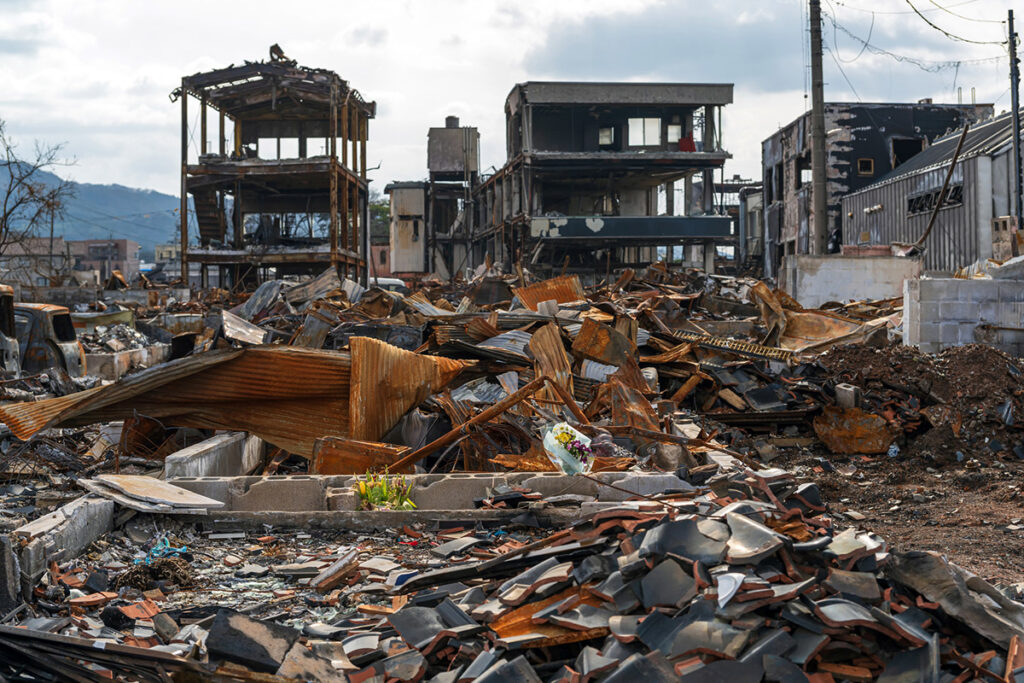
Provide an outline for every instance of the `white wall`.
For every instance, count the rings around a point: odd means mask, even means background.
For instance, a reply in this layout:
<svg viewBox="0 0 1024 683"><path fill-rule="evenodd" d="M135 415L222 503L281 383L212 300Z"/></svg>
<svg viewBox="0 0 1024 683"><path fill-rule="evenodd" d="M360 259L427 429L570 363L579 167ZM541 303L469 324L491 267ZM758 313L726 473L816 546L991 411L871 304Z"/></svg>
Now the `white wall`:
<svg viewBox="0 0 1024 683"><path fill-rule="evenodd" d="M903 284L905 280L920 278L921 268L920 259L879 256L858 257L833 255L824 256L796 255L784 257L784 289L802 305L806 308L816 308L829 301L847 302L853 300L885 299L903 296Z"/></svg>

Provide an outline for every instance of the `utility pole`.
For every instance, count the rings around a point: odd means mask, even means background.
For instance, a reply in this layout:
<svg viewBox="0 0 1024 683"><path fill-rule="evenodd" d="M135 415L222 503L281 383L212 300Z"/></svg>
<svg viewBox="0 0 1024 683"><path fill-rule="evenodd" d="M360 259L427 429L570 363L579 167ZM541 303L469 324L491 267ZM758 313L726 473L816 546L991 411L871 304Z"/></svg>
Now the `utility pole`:
<svg viewBox="0 0 1024 683"><path fill-rule="evenodd" d="M1019 82L1020 78L1017 55L1017 39L1015 34L1013 10L1009 9L1008 14L1009 48L1010 64L1013 149L1015 205L1016 226L1018 231L1024 228L1024 221L1022 221L1022 167L1020 143L1020 137L1021 131L1020 122Z"/></svg>
<svg viewBox="0 0 1024 683"><path fill-rule="evenodd" d="M828 204L825 161L826 157L826 142L824 118L824 110L820 0L809 0L811 50L812 106L811 121L812 209L813 215L812 228L809 238L809 253L814 254L825 254L827 250L828 230Z"/></svg>

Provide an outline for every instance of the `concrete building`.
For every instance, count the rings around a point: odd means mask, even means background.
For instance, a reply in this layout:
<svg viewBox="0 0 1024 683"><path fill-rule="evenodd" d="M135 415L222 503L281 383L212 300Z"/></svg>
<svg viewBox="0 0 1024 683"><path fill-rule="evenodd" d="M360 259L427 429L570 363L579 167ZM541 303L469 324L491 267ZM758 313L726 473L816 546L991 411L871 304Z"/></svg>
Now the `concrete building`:
<svg viewBox="0 0 1024 683"><path fill-rule="evenodd" d="M105 281L114 270L119 270L129 283L137 277L140 269L140 246L136 241L125 239L96 239L92 240L70 240L66 242L73 259L73 268L80 270L98 270L101 281Z"/></svg>
<svg viewBox="0 0 1024 683"><path fill-rule="evenodd" d="M315 275L334 265L342 275L355 278L365 276L368 245L368 201L366 167L368 123L377 108L334 71L300 66L274 45L269 61L244 63L185 77L171 96L181 105L181 225L182 261L201 264L204 283L211 267L223 272L222 282L257 281L267 275ZM198 246L190 243L189 197L195 207L192 220L198 233ZM210 109L218 116L217 132L210 132L207 120ZM197 140L198 156L190 152L192 137ZM189 111L189 100L199 111Z"/></svg>
<svg viewBox="0 0 1024 683"><path fill-rule="evenodd" d="M732 84L536 82L515 85L505 103L507 159L505 165L478 184L474 189L470 265L480 264L487 255L510 269L517 260L539 275L564 269L597 279L613 269L649 263L659 251L680 245L698 245L704 261L712 268L716 244L733 244L732 219L715 214L712 174L731 156L722 148L721 108L733 101ZM690 196L690 185L695 177L703 181L704 190L699 207L683 207L682 215L676 215L674 184L684 182L684 196Z"/></svg>
<svg viewBox="0 0 1024 683"><path fill-rule="evenodd" d="M951 272L985 258L1009 258L1012 254L1012 240L1015 236L1012 143L1012 117L1008 114L971 126L951 178L949 190L925 245L924 266L926 271ZM936 203L960 136L958 131L936 141L926 150L876 182L843 198L842 211L850 232L859 242L886 246L894 242L915 243L923 234Z"/></svg>
<svg viewBox="0 0 1024 683"><path fill-rule="evenodd" d="M43 287L63 285L68 280L74 264L69 248L62 237L54 237L52 241L48 238L36 238L32 237L8 244L0 255L0 283L7 285L20 285L24 287Z"/></svg>
<svg viewBox="0 0 1024 683"><path fill-rule="evenodd" d="M826 103L825 110L828 225L831 251L837 251L842 243L857 243L857 236L845 228L840 202L842 197L875 182L922 151L935 139L961 126L965 120L978 121L990 117L993 109L991 104L971 105L934 104L927 100L916 103ZM808 253L809 236L813 225L812 207L810 111L776 132L762 143L765 230L765 276L778 276L782 258L787 255Z"/></svg>

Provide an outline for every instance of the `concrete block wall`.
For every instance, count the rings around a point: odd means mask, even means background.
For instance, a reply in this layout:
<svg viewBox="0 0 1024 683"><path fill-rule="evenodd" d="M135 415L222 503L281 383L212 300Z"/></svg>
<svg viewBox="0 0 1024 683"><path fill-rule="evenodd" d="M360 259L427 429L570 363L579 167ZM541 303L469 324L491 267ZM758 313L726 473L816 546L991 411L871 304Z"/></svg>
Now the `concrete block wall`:
<svg viewBox="0 0 1024 683"><path fill-rule="evenodd" d="M329 509L328 501L334 489L352 489L362 475L294 475L259 477L193 477L167 478L172 484L225 503L225 507L219 512L238 511L316 511ZM445 510L472 510L474 499L488 496L488 490L502 484L525 487L540 492L546 497L561 495L577 495L590 496L600 502L624 501L630 494L600 485L589 479L556 473L511 472L506 473L466 473L405 475L406 482L411 485L410 497L420 511ZM593 475L597 479L638 494L650 495L667 490L691 490L692 486L673 474L657 473L605 472Z"/></svg>
<svg viewBox="0 0 1024 683"><path fill-rule="evenodd" d="M889 256L794 255L786 257L783 266L783 289L806 308L816 308L829 301L845 302L855 300L895 298L902 295L904 282L920 277L922 265L920 258L904 258Z"/></svg>
<svg viewBox="0 0 1024 683"><path fill-rule="evenodd" d="M975 279L969 280L948 278L909 280L904 284L904 344L918 347L922 352L935 353L953 346L975 343L986 343L1015 356L1024 356L1024 288L1024 281Z"/></svg>

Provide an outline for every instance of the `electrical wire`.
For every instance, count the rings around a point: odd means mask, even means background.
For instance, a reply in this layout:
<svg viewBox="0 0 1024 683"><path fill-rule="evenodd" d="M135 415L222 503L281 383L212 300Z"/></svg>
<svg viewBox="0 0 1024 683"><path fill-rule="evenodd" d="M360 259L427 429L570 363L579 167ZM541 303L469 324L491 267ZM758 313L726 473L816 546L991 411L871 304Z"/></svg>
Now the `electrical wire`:
<svg viewBox="0 0 1024 683"><path fill-rule="evenodd" d="M829 54L843 78L855 96L858 102L864 102L843 69L842 65L835 55L834 50L830 47L826 47L825 49Z"/></svg>
<svg viewBox="0 0 1024 683"><path fill-rule="evenodd" d="M924 60L895 53L869 43L849 30L835 19L835 17L824 11L821 15L828 19L838 30L866 47L867 51L880 56L886 56L898 62L911 64L924 71L934 73L947 69L958 68L963 65L971 65L996 62L1007 59L1006 55L1001 55L988 58L981 58L968 60L938 61Z"/></svg>
<svg viewBox="0 0 1024 683"><path fill-rule="evenodd" d="M978 23L996 23L1003 24L1007 20L998 20L980 19L963 15L953 12L949 9L939 4L934 0L929 0L929 2L937 8L957 18Z"/></svg>
<svg viewBox="0 0 1024 683"><path fill-rule="evenodd" d="M908 6L924 21L930 26L952 40L971 44L984 45L1003 45L1003 42L991 41L978 41L961 37L951 33L943 29L934 23L929 19L909 0L905 0Z"/></svg>
<svg viewBox="0 0 1024 683"><path fill-rule="evenodd" d="M851 60L843 60L838 54L837 26L835 22L833 22L833 46L836 52L835 59L844 63L850 64L858 60L863 55L867 48L873 33L873 28L875 21L875 14L872 12L868 36L863 42L860 52Z"/></svg>
<svg viewBox="0 0 1024 683"><path fill-rule="evenodd" d="M851 10L882 15L907 15L915 13L910 10L895 11L875 10L867 9L846 4L840 0L836 0L837 4ZM950 5L948 7L959 7L977 2L979 0L965 0L965 1ZM936 10L926 10L921 11L938 11Z"/></svg>

